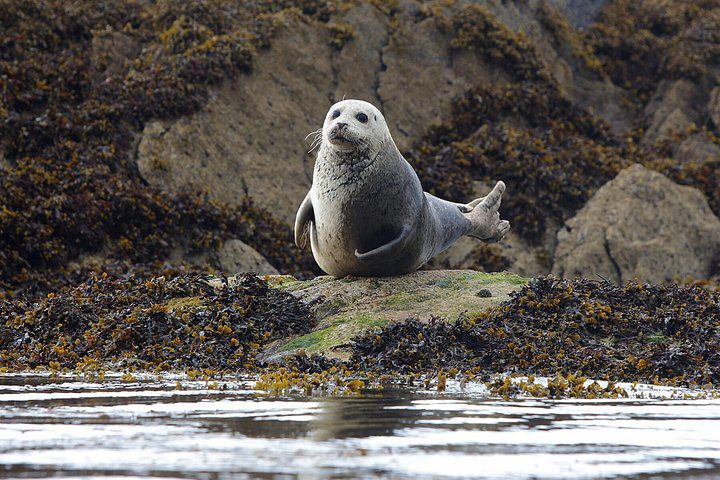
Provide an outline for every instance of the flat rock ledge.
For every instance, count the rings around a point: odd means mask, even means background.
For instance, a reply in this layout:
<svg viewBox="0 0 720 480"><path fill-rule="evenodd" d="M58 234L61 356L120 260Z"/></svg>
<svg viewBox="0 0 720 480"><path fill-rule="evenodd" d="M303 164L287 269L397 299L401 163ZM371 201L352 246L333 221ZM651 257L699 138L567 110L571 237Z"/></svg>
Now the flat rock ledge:
<svg viewBox="0 0 720 480"><path fill-rule="evenodd" d="M469 270L429 270L396 277L347 278L339 279L325 275L308 281L300 281L290 276L273 275L261 277L277 288L285 289L310 306L318 321L317 327L311 333L286 339L281 339L266 346L258 359L264 362L279 361L285 356L303 350L308 354L319 353L328 357L345 360L350 356L350 339L372 328L385 326L391 322L411 318L426 321L433 317L438 317L453 321L463 314L475 315L509 299L509 294L521 288L529 280L509 273L486 273Z"/></svg>

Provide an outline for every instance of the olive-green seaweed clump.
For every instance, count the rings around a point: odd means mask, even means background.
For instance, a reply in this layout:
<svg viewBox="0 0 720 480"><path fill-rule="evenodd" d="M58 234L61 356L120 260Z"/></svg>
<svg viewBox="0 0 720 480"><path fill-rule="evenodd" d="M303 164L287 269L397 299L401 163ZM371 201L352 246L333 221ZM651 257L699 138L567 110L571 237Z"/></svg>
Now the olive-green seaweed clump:
<svg viewBox="0 0 720 480"><path fill-rule="evenodd" d="M720 295L697 287L669 286L629 283L624 286L585 280L559 280L549 276L532 280L502 305L485 313L453 322L438 319L425 323L413 320L395 323L381 329L376 329L354 340L352 362L354 368L394 372L422 372L453 368L487 374L503 372L551 376L562 372L590 378L609 378L615 381L640 381L687 385L720 385L720 363L716 354L720 346Z"/></svg>
<svg viewBox="0 0 720 480"><path fill-rule="evenodd" d="M519 81L546 81L550 78L537 51L526 36L521 33L515 33L484 6L472 4L465 6L453 14L450 20L439 15L437 19L440 27L450 30L453 34L451 44L454 48L474 50L490 63L503 65L514 78Z"/></svg>
<svg viewBox="0 0 720 480"><path fill-rule="evenodd" d="M63 370L96 372L109 369L123 369L153 371L201 371L205 372L248 371L255 368L255 355L261 346L276 339L309 332L314 327L314 320L307 307L289 293L269 287L267 283L253 275L247 274L211 287L202 276L186 275L167 280L163 277L147 280L132 278L128 280L114 280L106 276L96 277L64 293L50 295L35 304L22 300L0 301L0 367L13 370L47 368L58 371Z"/></svg>
<svg viewBox="0 0 720 480"><path fill-rule="evenodd" d="M660 81L667 78L683 78L696 79L706 74L710 65L720 61L720 2L716 0L701 0L690 2L682 0L611 0L604 6L595 22L586 31L586 41L603 65L603 69L615 84L631 91L636 102L642 106L647 102Z"/></svg>

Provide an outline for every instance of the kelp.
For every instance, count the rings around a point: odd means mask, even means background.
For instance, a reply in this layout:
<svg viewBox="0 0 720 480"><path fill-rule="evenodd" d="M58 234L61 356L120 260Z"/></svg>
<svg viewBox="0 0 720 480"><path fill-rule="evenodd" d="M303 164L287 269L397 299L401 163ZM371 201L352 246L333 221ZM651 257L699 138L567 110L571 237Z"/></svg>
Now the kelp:
<svg viewBox="0 0 720 480"><path fill-rule="evenodd" d="M56 371L74 371L96 373L106 370L180 371L212 373L250 371L256 367L255 356L262 346L276 339L310 332L316 323L307 307L289 293L269 287L266 282L251 274L245 274L229 280L225 276L211 285L205 276L184 275L169 279L159 277L148 280L133 278L121 281L107 276L95 277L64 293L52 294L34 304L24 300L0 301L0 368L18 370L47 368Z"/></svg>

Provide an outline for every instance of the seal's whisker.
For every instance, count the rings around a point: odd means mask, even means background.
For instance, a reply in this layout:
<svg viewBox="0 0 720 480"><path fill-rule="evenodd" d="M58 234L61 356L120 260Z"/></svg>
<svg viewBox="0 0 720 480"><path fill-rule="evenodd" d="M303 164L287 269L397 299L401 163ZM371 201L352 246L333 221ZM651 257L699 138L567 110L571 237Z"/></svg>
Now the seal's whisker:
<svg viewBox="0 0 720 480"><path fill-rule="evenodd" d="M303 139L307 140L311 135L315 135L317 139L318 134L319 135L322 135L322 128L321 128L307 134L305 138Z"/></svg>
<svg viewBox="0 0 720 480"><path fill-rule="evenodd" d="M311 146L307 153L310 153L318 147L322 142L322 135L320 134L316 134L316 136L313 140L311 144Z"/></svg>

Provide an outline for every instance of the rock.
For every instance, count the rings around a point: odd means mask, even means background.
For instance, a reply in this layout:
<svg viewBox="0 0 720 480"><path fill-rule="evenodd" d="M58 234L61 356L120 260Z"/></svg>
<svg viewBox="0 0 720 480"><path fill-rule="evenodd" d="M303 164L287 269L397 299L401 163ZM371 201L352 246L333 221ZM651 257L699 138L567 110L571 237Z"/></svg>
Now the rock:
<svg viewBox="0 0 720 480"><path fill-rule="evenodd" d="M238 239L231 239L226 241L222 247L217 252L218 263L220 267L224 272L228 273L251 272L263 275L277 275L278 271L259 253L251 247Z"/></svg>
<svg viewBox="0 0 720 480"><path fill-rule="evenodd" d="M713 262L720 253L720 221L709 208L706 198L697 189L678 185L659 173L648 170L638 164L620 172L617 177L600 188L586 206L559 231L553 273L566 277L602 277L618 283L634 279L656 283L669 282L678 277L708 278L712 275Z"/></svg>
<svg viewBox="0 0 720 480"><path fill-rule="evenodd" d="M697 120L697 113L695 109L695 103L699 94L697 86L688 80L679 80L669 81L665 80L660 83L655 94L648 104L645 110L646 121L648 126L642 140L643 144L649 146L665 140L672 140L674 135L683 133L695 125Z"/></svg>
<svg viewBox="0 0 720 480"><path fill-rule="evenodd" d="M293 221L296 210L311 185L314 155L307 152L311 140L302 140L311 132L321 127L327 110L334 101L344 97L366 99L377 104L375 93L376 77L381 65L380 52L388 36L387 18L371 4L361 4L340 14L333 22L350 23L354 36L339 52L332 47L333 33L331 29L317 24L311 24L291 14L282 15L270 49L260 52L252 73L214 90L208 103L201 112L170 122L150 122L146 126L139 144L137 162L142 176L150 183L164 189L174 191L189 187L206 191L215 199L233 204L240 203L247 192L261 206L289 224Z"/></svg>
<svg viewBox="0 0 720 480"><path fill-rule="evenodd" d="M684 140L677 148L673 157L684 163L690 162L703 163L713 161L720 159L720 146L708 139L705 133L698 133L690 136Z"/></svg>
<svg viewBox="0 0 720 480"><path fill-rule="evenodd" d="M213 90L203 111L172 121L147 122L138 145L137 162L141 174L147 182L164 190L177 191L189 187L206 191L214 199L233 204L240 203L247 192L259 205L291 225L297 208L311 185L314 154L305 153L311 141L302 141L307 134L321 127L328 108L335 101L344 97L365 99L381 107L401 151L418 141L430 125L437 123L448 113L452 99L478 83L497 80L500 74L489 68L471 51L451 51L450 35L440 31L432 17L415 24L412 10L418 6L413 2L404 6L404 18L390 37L389 18L369 2L349 7L333 17L329 24L348 24L354 35L339 50L331 46L334 37L332 29L305 21L291 14L281 14L271 48L260 52L252 72Z"/></svg>
<svg viewBox="0 0 720 480"><path fill-rule="evenodd" d="M382 57L385 70L380 72L378 94L381 101L382 110L394 139L400 151L408 150L426 131L431 124L439 123L448 112L452 99L475 85L492 82L501 78L500 72L490 68L473 51L453 51L450 44L451 36L440 31L434 18L427 18L417 23L401 22L390 39Z"/></svg>
<svg viewBox="0 0 720 480"><path fill-rule="evenodd" d="M326 275L309 281L299 281L287 276L268 277L268 282L276 287L285 289L311 306L318 320L318 327L311 333L291 339L284 339L269 345L259 359L263 361L275 360L301 349L309 353L320 353L336 358L344 358L348 355L347 345L351 338L371 328L383 326L391 322L412 317L425 321L434 316L455 320L460 314L474 315L509 299L509 293L518 289L528 281L524 278L506 273L490 274L467 270L438 270L434 271L419 271L405 276L377 278L354 278L336 279Z"/></svg>
<svg viewBox="0 0 720 480"><path fill-rule="evenodd" d="M336 76L336 82L332 94L333 100L339 100L343 98L356 98L366 100L381 107L382 103L377 94L380 73L383 69L383 50L388 44L390 32L389 20L386 15L369 3L360 3L337 17L336 21L351 25L354 37L337 52L333 52L332 59L333 68Z"/></svg>
<svg viewBox="0 0 720 480"><path fill-rule="evenodd" d="M600 10L607 2L607 0L550 0L550 2L560 9L566 16L571 25L576 28L584 28L590 25L595 19Z"/></svg>
<svg viewBox="0 0 720 480"><path fill-rule="evenodd" d="M720 132L720 87L715 87L711 92L710 96L710 100L708 106L708 112L709 116L715 127L716 132Z"/></svg>
<svg viewBox="0 0 720 480"><path fill-rule="evenodd" d="M320 126L329 105L333 82L330 40L330 31L304 22L293 15L283 15L271 50L261 52L253 72L240 81L226 84L216 90L203 111L170 123L151 122L146 125L138 149L138 165L141 175L150 183L166 190L177 191L189 186L207 191L215 200L239 204L247 192L261 206L289 224L300 202L310 187L313 161L305 152L307 147L302 138Z"/></svg>

